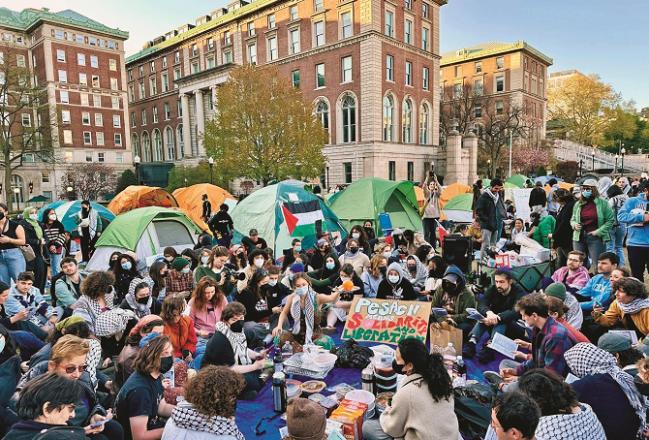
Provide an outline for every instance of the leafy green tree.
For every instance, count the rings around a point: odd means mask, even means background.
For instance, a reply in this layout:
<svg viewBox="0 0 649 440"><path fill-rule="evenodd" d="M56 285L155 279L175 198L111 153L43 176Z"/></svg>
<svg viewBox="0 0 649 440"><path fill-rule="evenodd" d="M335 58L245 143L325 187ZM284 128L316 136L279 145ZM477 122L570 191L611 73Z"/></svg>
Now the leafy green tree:
<svg viewBox="0 0 649 440"><path fill-rule="evenodd" d="M200 183L210 183L210 170L207 162L202 162L197 166L190 167L186 166L176 166L170 170L167 191L170 193L179 188L189 186ZM213 183L227 190L229 177L226 176L215 167L213 168Z"/></svg>
<svg viewBox="0 0 649 440"><path fill-rule="evenodd" d="M138 185L137 177L133 171L128 169L124 171L119 177L116 184L115 191L116 194L124 190L129 186L134 185Z"/></svg>

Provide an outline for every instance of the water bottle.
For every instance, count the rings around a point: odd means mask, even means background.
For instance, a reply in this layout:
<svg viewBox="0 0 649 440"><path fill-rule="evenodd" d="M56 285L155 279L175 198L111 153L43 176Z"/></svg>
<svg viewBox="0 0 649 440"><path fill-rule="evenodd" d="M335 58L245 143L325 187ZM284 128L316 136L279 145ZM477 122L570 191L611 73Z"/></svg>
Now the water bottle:
<svg viewBox="0 0 649 440"><path fill-rule="evenodd" d="M275 372L272 377L273 405L275 412L282 413L286 411L287 404L287 400L286 381L285 376L283 372Z"/></svg>
<svg viewBox="0 0 649 440"><path fill-rule="evenodd" d="M376 395L376 390L375 383L376 385L374 370L371 364L366 367L366 368L362 370L361 375L362 385L362 389Z"/></svg>
<svg viewBox="0 0 649 440"><path fill-rule="evenodd" d="M458 376L461 377L465 378L466 376L466 365L463 360L463 359L461 355L456 357L455 365L456 371Z"/></svg>
<svg viewBox="0 0 649 440"><path fill-rule="evenodd" d="M444 364L449 372L451 372L454 364L456 360L457 354L452 342L449 342L447 347L443 351L442 356L443 354L443 360Z"/></svg>
<svg viewBox="0 0 649 440"><path fill-rule="evenodd" d="M274 372L283 372L283 357L282 352L278 349L276 349L274 355L273 360L274 368Z"/></svg>
<svg viewBox="0 0 649 440"><path fill-rule="evenodd" d="M284 360L288 359L289 358L293 355L293 348L290 342L286 341L282 347L281 353Z"/></svg>

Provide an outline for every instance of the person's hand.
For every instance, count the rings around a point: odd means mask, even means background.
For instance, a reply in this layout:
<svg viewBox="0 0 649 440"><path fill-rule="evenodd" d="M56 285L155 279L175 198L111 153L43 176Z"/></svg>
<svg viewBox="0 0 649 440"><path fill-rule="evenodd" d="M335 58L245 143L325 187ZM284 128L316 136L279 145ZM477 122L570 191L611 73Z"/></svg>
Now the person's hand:
<svg viewBox="0 0 649 440"><path fill-rule="evenodd" d="M592 311L591 314L592 317L596 319L600 317L603 313L604 312L604 308L600 306L595 306Z"/></svg>
<svg viewBox="0 0 649 440"><path fill-rule="evenodd" d="M454 326L457 326L457 324L452 318L448 317L446 318L446 322L447 322Z"/></svg>
<svg viewBox="0 0 649 440"><path fill-rule="evenodd" d="M269 350L265 349L258 352L257 353L257 360L265 359L268 353L268 351Z"/></svg>
<svg viewBox="0 0 649 440"><path fill-rule="evenodd" d="M105 382L104 387L111 392L113 392L113 381L109 380Z"/></svg>
<svg viewBox="0 0 649 440"><path fill-rule="evenodd" d="M190 363L193 359L193 357L191 353L192 352L188 353L186 357L183 359L188 363Z"/></svg>
<svg viewBox="0 0 649 440"><path fill-rule="evenodd" d="M649 222L649 212L645 212L644 216L644 220L645 224L647 222Z"/></svg>
<svg viewBox="0 0 649 440"><path fill-rule="evenodd" d="M13 315L11 319L15 322L25 320L28 316L29 311L25 308L23 308L23 309L14 315Z"/></svg>
<svg viewBox="0 0 649 440"><path fill-rule="evenodd" d="M97 414L93 415L90 419L90 424L84 428L86 434L91 435L99 433L103 431L105 424L102 424L96 427L92 427L93 424L106 420L110 420L112 417L112 410L108 409L106 416L101 416L103 415Z"/></svg>
<svg viewBox="0 0 649 440"><path fill-rule="evenodd" d="M512 368L504 368L500 370L500 374L503 379L506 380L509 378L517 376L516 375L516 370Z"/></svg>
<svg viewBox="0 0 649 440"><path fill-rule="evenodd" d="M265 362L266 361L262 358L258 358L253 364L253 368L254 366L255 370L259 370L263 369Z"/></svg>
<svg viewBox="0 0 649 440"><path fill-rule="evenodd" d="M271 335L272 333L273 337L278 337L281 333L282 330L280 326L278 326L273 329Z"/></svg>
<svg viewBox="0 0 649 440"><path fill-rule="evenodd" d="M50 323L55 324L58 322L58 316L56 315L54 315L50 317L49 320Z"/></svg>
<svg viewBox="0 0 649 440"><path fill-rule="evenodd" d="M587 235L593 236L597 236L597 235L596 231L590 231L592 232L588 232Z"/></svg>
<svg viewBox="0 0 649 440"><path fill-rule="evenodd" d="M520 360L523 361L527 359L527 354L524 353L519 351L515 351L514 350L513 355L516 360Z"/></svg>
<svg viewBox="0 0 649 440"><path fill-rule="evenodd" d="M277 314L281 313L282 308L280 306L276 306L271 309L271 310L273 314Z"/></svg>
<svg viewBox="0 0 649 440"><path fill-rule="evenodd" d="M520 347L527 350L531 349L532 345L530 342L520 339L515 339L514 342Z"/></svg>
<svg viewBox="0 0 649 440"><path fill-rule="evenodd" d="M10 243L12 239L10 237L2 235L1 237L0 235L0 244Z"/></svg>
<svg viewBox="0 0 649 440"><path fill-rule="evenodd" d="M52 245L50 247L49 245L49 250L50 252L54 252L56 251L56 247Z"/></svg>
<svg viewBox="0 0 649 440"><path fill-rule="evenodd" d="M548 238L551 239L552 239L553 235L554 234L549 233L551 234L548 234Z"/></svg>
<svg viewBox="0 0 649 440"><path fill-rule="evenodd" d="M574 225L573 229L577 230L575 231L580 231L582 229L582 225L578 223Z"/></svg>
<svg viewBox="0 0 649 440"><path fill-rule="evenodd" d="M169 379L163 379L162 382L163 389L166 389L171 388L171 380Z"/></svg>

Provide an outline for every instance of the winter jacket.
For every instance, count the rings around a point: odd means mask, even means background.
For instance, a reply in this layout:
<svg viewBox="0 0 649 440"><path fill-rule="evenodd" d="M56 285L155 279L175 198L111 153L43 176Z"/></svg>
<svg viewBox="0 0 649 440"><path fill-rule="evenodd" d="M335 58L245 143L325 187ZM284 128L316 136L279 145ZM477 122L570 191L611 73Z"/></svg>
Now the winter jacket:
<svg viewBox="0 0 649 440"><path fill-rule="evenodd" d="M21 420L12 426L10 430L2 440L32 440L38 437L43 431L52 430L49 432L60 432L59 437L55 437L52 433L50 438L59 438L63 436L70 440L90 439L85 436L85 431L83 427L63 425L55 425L33 421L34 420Z"/></svg>
<svg viewBox="0 0 649 440"><path fill-rule="evenodd" d="M596 302L602 307L607 308L613 300L612 289L610 278L606 277L602 274L599 274L590 279L585 287L578 291L578 295L583 297L590 298L590 300L580 302L581 309L585 312L591 312Z"/></svg>
<svg viewBox="0 0 649 440"><path fill-rule="evenodd" d="M606 200L598 197L593 200L596 206L598 227L594 232L596 236L600 238L605 242L610 240L610 230L612 227L615 219L613 211ZM575 226L581 223L581 211L583 203L579 202L574 204L573 213L571 219L571 225L573 229L572 241L580 241L581 230L576 230Z"/></svg>
<svg viewBox="0 0 649 440"><path fill-rule="evenodd" d="M547 197L545 191L542 187L536 187L530 192L529 203L529 207L532 208L536 206L540 206L545 207L547 201Z"/></svg>
<svg viewBox="0 0 649 440"><path fill-rule="evenodd" d="M549 234L553 234L556 226L556 221L554 217L549 215L543 218L542 218L538 225L533 232L532 237L536 242L540 244L547 249L551 248L550 247L550 241Z"/></svg>
<svg viewBox="0 0 649 440"><path fill-rule="evenodd" d="M466 286L466 280L462 271L456 265L450 265L447 269L444 275L451 274L457 275L460 281L460 285L458 287L462 289L455 301L455 308L453 313L449 314L449 317L458 324L469 321L467 317L468 315L467 308L476 308L476 300L474 295ZM444 288L440 285L436 290L432 298L432 307L443 307Z"/></svg>
<svg viewBox="0 0 649 440"><path fill-rule="evenodd" d="M642 309L638 312L631 315L630 316L634 329L626 322L627 320L625 314L619 306L617 300L614 300L607 311L594 320L597 323L605 327L610 327L620 322L625 326L623 327L632 330L636 329L644 335L649 335L649 308Z"/></svg>
<svg viewBox="0 0 649 440"><path fill-rule="evenodd" d="M388 266L385 279L383 279L379 285L377 296L378 299L390 299L413 300L417 300L417 295L413 288L412 284L404 277L403 270L399 263L393 263ZM390 283L387 277L388 273L394 270L399 274L399 280L394 284Z"/></svg>
<svg viewBox="0 0 649 440"><path fill-rule="evenodd" d="M426 278L428 277L428 270L426 267L419 259L416 255L409 255L406 260L406 264L403 270L404 277L412 284L415 291L419 293L424 290ZM409 260L413 259L416 263L416 268L414 274L410 272L407 266Z"/></svg>
<svg viewBox="0 0 649 440"><path fill-rule="evenodd" d="M500 317L500 322L504 324L508 324L520 319L520 314L515 309L515 305L521 298L527 294L523 289L516 284L512 284L509 294L503 295L499 293L494 285L489 287L478 301L478 311L484 316L486 316L487 311L491 311Z"/></svg>
<svg viewBox="0 0 649 440"><path fill-rule="evenodd" d="M490 195L489 190L485 190L480 196L477 201L475 210L476 212L476 216L480 224L481 228L491 231L495 231L498 229L497 216L496 200Z"/></svg>
<svg viewBox="0 0 649 440"><path fill-rule="evenodd" d="M174 356L178 358L185 358L189 352L190 353L194 354L196 349L197 338L194 325L192 319L187 316L181 316L178 323L165 322L163 334L169 337L174 349Z"/></svg>
<svg viewBox="0 0 649 440"><path fill-rule="evenodd" d="M55 292L57 301L57 305L64 307L69 307L75 302L79 299L79 295L75 289L74 289L72 281L68 279L68 278L65 274L64 276L55 281ZM79 272L79 287L83 281L86 276Z"/></svg>
<svg viewBox="0 0 649 440"><path fill-rule="evenodd" d="M557 212L555 228L553 235L553 248L562 247L560 248L572 250L573 243L572 242L573 229L570 223L574 207L575 201L571 200L563 206Z"/></svg>
<svg viewBox="0 0 649 440"><path fill-rule="evenodd" d="M641 194L628 200L623 206L618 213L618 221L627 225L627 245L641 247L649 247L649 223L644 223L644 214L649 211L649 203L646 199L643 192Z"/></svg>

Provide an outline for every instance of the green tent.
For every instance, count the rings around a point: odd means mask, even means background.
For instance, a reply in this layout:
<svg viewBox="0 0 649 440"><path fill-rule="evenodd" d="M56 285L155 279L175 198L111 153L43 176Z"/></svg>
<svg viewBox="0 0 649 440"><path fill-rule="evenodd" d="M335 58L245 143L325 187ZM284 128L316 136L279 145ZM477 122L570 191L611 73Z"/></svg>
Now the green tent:
<svg viewBox="0 0 649 440"><path fill-rule="evenodd" d="M152 206L132 210L119 215L114 219L98 239L95 245L96 249L86 268L90 271L99 270L107 270L110 256L113 252L123 252L130 251L135 253L139 261L146 261L148 266L161 254L164 248L170 246L175 248L179 252L187 248L193 248L201 231L181 210Z"/></svg>
<svg viewBox="0 0 649 440"><path fill-rule="evenodd" d="M304 189L304 182L293 180L287 180L256 191L238 203L231 214L235 228L234 242L240 240L242 236L248 235L250 229L257 229L260 237L264 238L267 242L268 246L274 250L276 257L281 256L283 251L291 247L291 241L296 238L301 239L303 249L315 246L317 240L316 236L317 230L327 231L342 238L346 236L346 231L334 213L321 198Z"/></svg>
<svg viewBox="0 0 649 440"><path fill-rule="evenodd" d="M508 178L506 181L514 185L518 188L525 188L525 184L529 179L528 177L520 174L515 174Z"/></svg>
<svg viewBox="0 0 649 440"><path fill-rule="evenodd" d="M393 181L379 178L370 177L359 180L351 184L345 189L335 194L329 200L329 204L338 217L348 229L355 224L361 224L367 220L372 220L376 230L380 233L379 215L384 212L389 214L393 228L409 229L415 231L423 231L422 222L419 213L417 200L412 183L407 181Z"/></svg>
<svg viewBox="0 0 649 440"><path fill-rule="evenodd" d="M446 216L446 219L457 223L472 223L472 208L473 194L466 193L468 194L459 194L448 201L444 206L443 210Z"/></svg>

